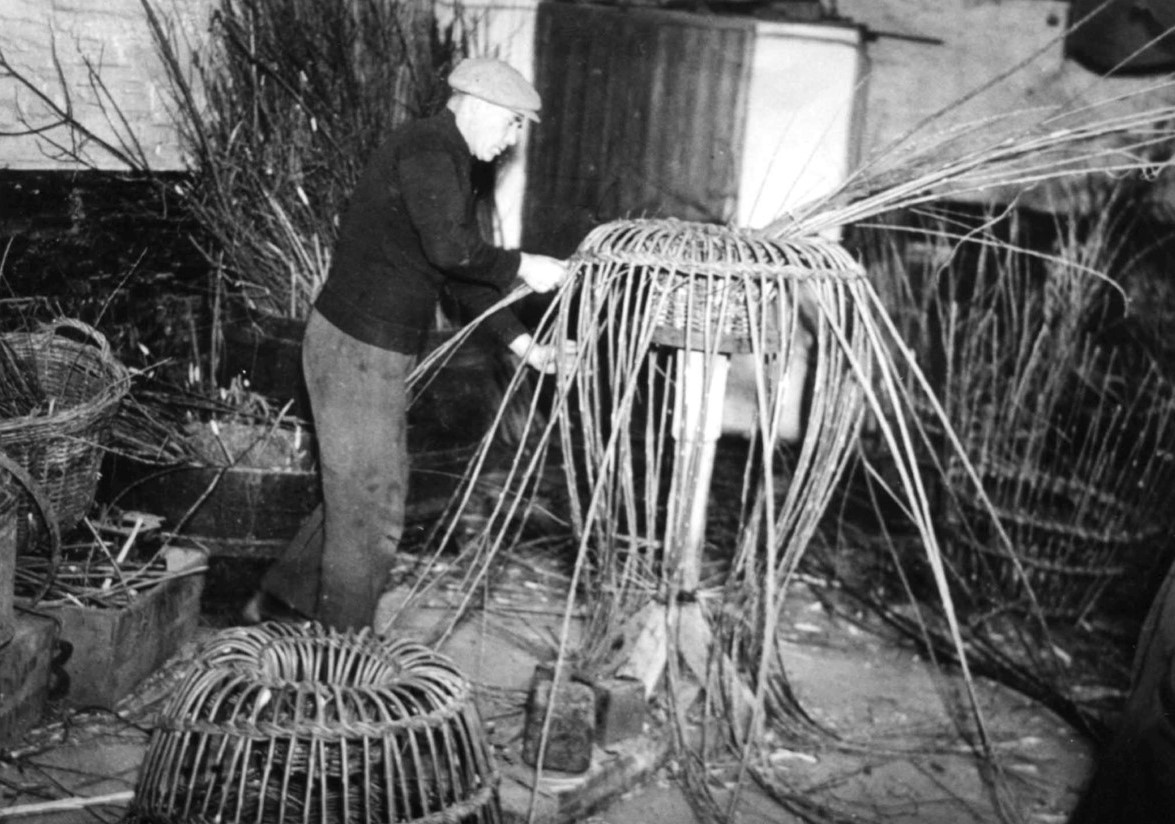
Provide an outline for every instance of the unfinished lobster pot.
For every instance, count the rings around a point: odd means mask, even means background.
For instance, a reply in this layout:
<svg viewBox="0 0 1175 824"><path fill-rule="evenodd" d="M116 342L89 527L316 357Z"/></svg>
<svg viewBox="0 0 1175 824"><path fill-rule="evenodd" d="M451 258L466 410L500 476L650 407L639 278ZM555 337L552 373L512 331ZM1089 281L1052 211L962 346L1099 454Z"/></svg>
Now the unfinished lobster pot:
<svg viewBox="0 0 1175 824"><path fill-rule="evenodd" d="M1044 408L1052 410L1029 439L1006 411L988 421L978 409L965 424L963 438L1008 544L969 490L969 480L954 461L946 477L960 506L948 510L945 525L951 538L945 551L975 604L994 610L1036 610L1053 619L1077 622L1108 598L1134 598L1169 561L1165 538L1171 523L1172 482L1175 478L1175 463L1170 457L1175 441L1175 388L1154 368L1134 377L1111 361L1100 372L1086 367L1065 380L1078 386Z"/></svg>
<svg viewBox="0 0 1175 824"><path fill-rule="evenodd" d="M564 455L584 455L584 461L564 461L571 496L590 483L591 495L579 497L576 531L599 560L600 577L586 584L597 592L588 648L603 650L618 621L632 621L655 634L661 616L653 614L661 592L689 606L673 610L678 626L670 637L702 639L715 632L773 631L791 560L803 551L836 484L863 413L862 397L870 361L861 313L867 281L863 269L842 245L822 237L773 238L727 226L668 219L634 219L603 224L587 236L576 253L573 274L580 288L567 335L579 342L574 380L575 418L565 429ZM722 584L728 592L741 591L758 606L736 627L723 616L703 614L699 594L713 589L714 571L728 565ZM712 508L715 474L720 449L742 467L726 492L746 507ZM698 641L690 647L692 673L704 682L709 677L706 657L721 644ZM745 427L732 429L730 412L736 402L750 408ZM650 690L660 673L638 673Z"/></svg>
<svg viewBox="0 0 1175 824"><path fill-rule="evenodd" d="M963 507L964 525L953 519L948 520L954 540L947 555L979 604L993 608L1037 608L1048 618L1077 620L1085 616L1114 585L1122 580L1157 547L1165 530L1162 523L1139 512L1134 501L1118 497L1095 482L1036 472L988 469L982 476L1000 523L1015 553L1015 558L1003 549L991 526L985 523L986 513L975 507Z"/></svg>
<svg viewBox="0 0 1175 824"><path fill-rule="evenodd" d="M145 822L500 822L497 775L482 734L469 683L446 658L415 642L382 640L366 630L345 634L313 623L293 625L271 623L224 631L202 646L160 717L140 774L130 820Z"/></svg>

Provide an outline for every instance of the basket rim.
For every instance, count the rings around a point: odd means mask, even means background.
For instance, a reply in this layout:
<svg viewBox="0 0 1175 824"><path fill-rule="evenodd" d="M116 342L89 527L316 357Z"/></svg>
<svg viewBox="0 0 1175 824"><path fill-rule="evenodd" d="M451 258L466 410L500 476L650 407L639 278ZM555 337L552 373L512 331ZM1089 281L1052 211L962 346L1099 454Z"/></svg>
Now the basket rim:
<svg viewBox="0 0 1175 824"><path fill-rule="evenodd" d="M126 366L108 353L91 345L64 338L51 331L8 333L1 335L7 343L15 339L26 347L41 349L60 349L69 351L79 359L85 359L87 366L99 366L100 374L94 376L102 382L90 397L69 406L47 413L0 419L0 444L13 442L16 435L25 435L42 430L55 430L54 434L62 434L60 430L71 423L76 427L88 426L106 414L127 395L130 389L131 375Z"/></svg>

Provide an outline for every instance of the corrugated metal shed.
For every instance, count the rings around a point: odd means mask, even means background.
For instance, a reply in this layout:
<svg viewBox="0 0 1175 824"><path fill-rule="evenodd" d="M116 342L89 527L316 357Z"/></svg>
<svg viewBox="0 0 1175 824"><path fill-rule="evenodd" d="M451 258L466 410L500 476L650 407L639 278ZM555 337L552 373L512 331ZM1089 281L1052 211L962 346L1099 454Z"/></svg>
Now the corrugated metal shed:
<svg viewBox="0 0 1175 824"><path fill-rule="evenodd" d="M534 129L529 152L525 204L523 248L565 257L594 225L622 216L673 216L691 220L728 221L734 217L739 183L739 162L745 127L745 99L755 40L753 20L638 9L593 7L578 4L544 3L539 5L536 35L536 84L544 101L544 122Z"/></svg>

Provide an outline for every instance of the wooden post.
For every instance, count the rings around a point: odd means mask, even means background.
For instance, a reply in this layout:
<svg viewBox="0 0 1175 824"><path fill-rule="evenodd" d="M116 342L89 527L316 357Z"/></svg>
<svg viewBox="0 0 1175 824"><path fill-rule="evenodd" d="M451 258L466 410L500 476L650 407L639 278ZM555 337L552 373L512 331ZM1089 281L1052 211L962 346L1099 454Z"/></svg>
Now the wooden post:
<svg viewBox="0 0 1175 824"><path fill-rule="evenodd" d="M693 595L699 589L709 493L717 440L720 435L729 356L679 348L675 356L674 410L671 434L676 446L667 513L664 544L677 592ZM643 681L647 695L651 695L667 661L670 633L674 640L673 645L700 685L705 683L711 639L708 624L697 601L683 604L670 603L667 609L650 605L636 617L638 628L633 653L619 672Z"/></svg>
<svg viewBox="0 0 1175 824"><path fill-rule="evenodd" d="M717 441L722 432L722 415L730 356L683 349L676 352L673 437L677 445L668 511L666 543L675 564L676 582L682 592L693 593L699 588L710 485Z"/></svg>

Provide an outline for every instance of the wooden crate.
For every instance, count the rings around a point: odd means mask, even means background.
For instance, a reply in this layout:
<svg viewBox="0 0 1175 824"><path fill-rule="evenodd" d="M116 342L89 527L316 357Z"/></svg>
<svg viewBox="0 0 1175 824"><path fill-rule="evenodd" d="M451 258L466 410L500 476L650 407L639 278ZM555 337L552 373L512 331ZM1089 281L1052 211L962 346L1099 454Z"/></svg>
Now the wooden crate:
<svg viewBox="0 0 1175 824"><path fill-rule="evenodd" d="M57 624L49 618L18 612L13 622L11 640L0 649L0 748L7 748L17 743L23 734L39 722L45 709L55 644L58 636Z"/></svg>
<svg viewBox="0 0 1175 824"><path fill-rule="evenodd" d="M129 606L113 609L60 605L40 605L37 610L60 621L62 641L73 647L63 666L70 683L64 701L75 707L112 707L158 668L196 631L205 576L202 571L166 581L146 591ZM181 571L207 566L207 555L199 550L174 547L167 551L166 561L170 570Z"/></svg>

